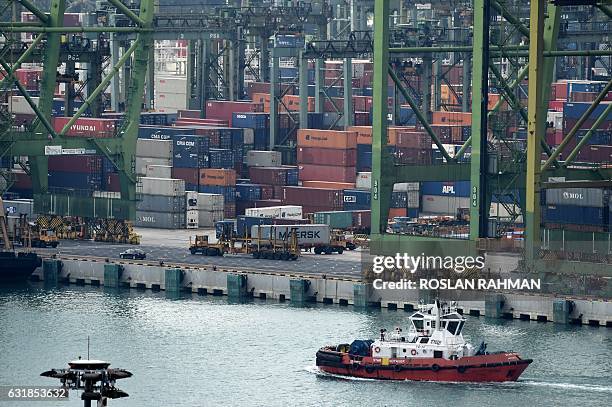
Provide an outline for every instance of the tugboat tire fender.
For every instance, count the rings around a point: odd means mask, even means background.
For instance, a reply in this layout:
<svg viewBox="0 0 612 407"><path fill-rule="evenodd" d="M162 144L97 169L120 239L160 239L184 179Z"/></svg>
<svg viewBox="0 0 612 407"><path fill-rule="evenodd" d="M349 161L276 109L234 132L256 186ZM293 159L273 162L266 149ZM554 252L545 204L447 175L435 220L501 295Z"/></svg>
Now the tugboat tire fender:
<svg viewBox="0 0 612 407"><path fill-rule="evenodd" d="M394 371L397 372L401 372L403 370L403 366L398 364L394 365Z"/></svg>
<svg viewBox="0 0 612 407"><path fill-rule="evenodd" d="M417 352L416 349L412 349L411 351L411 355L415 356L416 354L417 356Z"/></svg>
<svg viewBox="0 0 612 407"><path fill-rule="evenodd" d="M375 347L374 350L376 353L379 353L381 349L379 348L381 347Z"/></svg>
<svg viewBox="0 0 612 407"><path fill-rule="evenodd" d="M365 367L365 371L370 374L374 372L375 371L375 367L369 365Z"/></svg>
<svg viewBox="0 0 612 407"><path fill-rule="evenodd" d="M431 370L435 372L439 371L440 370L440 366L438 364L434 364L431 366Z"/></svg>
<svg viewBox="0 0 612 407"><path fill-rule="evenodd" d="M459 373L465 373L467 369L467 367L465 366L458 366L457 369Z"/></svg>

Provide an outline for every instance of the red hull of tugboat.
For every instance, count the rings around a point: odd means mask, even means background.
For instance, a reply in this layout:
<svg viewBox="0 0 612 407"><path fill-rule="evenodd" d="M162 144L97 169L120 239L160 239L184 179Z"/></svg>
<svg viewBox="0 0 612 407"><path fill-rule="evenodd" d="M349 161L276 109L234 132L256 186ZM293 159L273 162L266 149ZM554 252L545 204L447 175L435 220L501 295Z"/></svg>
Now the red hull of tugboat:
<svg viewBox="0 0 612 407"><path fill-rule="evenodd" d="M321 349L317 354L317 365L321 371L333 374L353 377L390 380L431 381L450 382L497 382L516 381L532 361L531 359L521 359L517 353L501 353L464 357L458 360L450 360L435 358L386 359L367 357L358 358L354 359L346 353L333 351L329 349Z"/></svg>

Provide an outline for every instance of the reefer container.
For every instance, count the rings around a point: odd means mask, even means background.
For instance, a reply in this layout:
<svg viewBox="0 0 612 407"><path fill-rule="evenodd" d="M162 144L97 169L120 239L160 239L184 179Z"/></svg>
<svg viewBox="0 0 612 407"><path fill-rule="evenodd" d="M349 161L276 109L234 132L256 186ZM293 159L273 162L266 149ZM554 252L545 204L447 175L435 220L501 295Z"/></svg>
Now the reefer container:
<svg viewBox="0 0 612 407"><path fill-rule="evenodd" d="M199 211L197 210L187 210L186 213L186 228L189 229L195 229L199 228Z"/></svg>
<svg viewBox="0 0 612 407"><path fill-rule="evenodd" d="M421 201L422 213L456 216L458 208L470 208L470 198L451 196L429 195L421 195Z"/></svg>
<svg viewBox="0 0 612 407"><path fill-rule="evenodd" d="M199 209L198 200L198 192L196 191L186 191L185 196L186 209L189 210L197 210Z"/></svg>
<svg viewBox="0 0 612 407"><path fill-rule="evenodd" d="M246 216L255 217L284 218L297 219L302 219L303 215L302 208L301 206L285 205L287 206L274 206L266 207L248 208L244 211Z"/></svg>
<svg viewBox="0 0 612 407"><path fill-rule="evenodd" d="M153 195L176 196L184 197L185 191L185 181L180 179L153 178L145 177L140 178L142 185L142 194Z"/></svg>
<svg viewBox="0 0 612 407"><path fill-rule="evenodd" d="M186 219L185 212L178 213L162 212L156 212L136 211L136 217L135 226L139 227L143 227L167 229L181 229L185 227Z"/></svg>
<svg viewBox="0 0 612 407"><path fill-rule="evenodd" d="M357 133L352 131L321 130L309 129L298 129L297 140L298 147L313 147L326 148L349 149L355 149L357 145Z"/></svg>
<svg viewBox="0 0 612 407"><path fill-rule="evenodd" d="M358 189L363 189L370 190L371 188L371 172L358 172L356 177L356 181L355 181L357 190Z"/></svg>
<svg viewBox="0 0 612 407"><path fill-rule="evenodd" d="M136 175L146 175L147 166L154 165L168 166L172 166L172 159L160 158L140 157L135 158Z"/></svg>
<svg viewBox="0 0 612 407"><path fill-rule="evenodd" d="M302 147L298 147L297 152L297 159L299 164L310 164L327 165L353 167L357 164L357 149L336 149L324 148Z"/></svg>
<svg viewBox="0 0 612 407"><path fill-rule="evenodd" d="M136 206L137 211L156 212L171 212L176 213L186 211L186 204L184 196L174 196L152 195L143 194L137 203Z"/></svg>
<svg viewBox="0 0 612 407"><path fill-rule="evenodd" d="M147 165L145 173L146 177L159 178L172 178L172 166L162 165ZM174 178L180 178L179 176Z"/></svg>
<svg viewBox="0 0 612 407"><path fill-rule="evenodd" d="M136 155L139 157L162 158L167 159L171 159L173 155L172 141L168 140L142 139L138 139L137 142Z"/></svg>
<svg viewBox="0 0 612 407"><path fill-rule="evenodd" d="M330 229L328 225L323 225L310 224L306 225L254 225L251 229L251 236L255 238L260 237L263 239L275 238L280 241L286 240L290 239L293 228L296 228L296 230L298 245L326 245L330 243Z"/></svg>
<svg viewBox="0 0 612 407"><path fill-rule="evenodd" d="M275 151L265 151L251 150L247 152L246 162L249 167L277 167L282 164L281 159L281 152Z"/></svg>
<svg viewBox="0 0 612 407"><path fill-rule="evenodd" d="M569 205L591 207L604 207L608 206L609 198L609 190L605 190L600 188L566 188L562 189L546 189L546 204L551 205Z"/></svg>
<svg viewBox="0 0 612 407"><path fill-rule="evenodd" d="M201 211L223 211L224 201L223 195L219 194L205 193L198 193L198 209Z"/></svg>

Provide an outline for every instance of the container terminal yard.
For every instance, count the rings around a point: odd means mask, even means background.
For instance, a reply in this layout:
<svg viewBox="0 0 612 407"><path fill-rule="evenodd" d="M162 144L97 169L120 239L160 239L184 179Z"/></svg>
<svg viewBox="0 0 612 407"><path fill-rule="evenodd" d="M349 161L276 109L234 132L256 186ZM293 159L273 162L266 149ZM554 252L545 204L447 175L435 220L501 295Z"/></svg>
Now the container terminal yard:
<svg viewBox="0 0 612 407"><path fill-rule="evenodd" d="M438 299L456 301L461 315L555 323L562 326L612 327L612 87L611 6L603 0L466 0L418 2L407 0L2 0L0 7L0 178L2 242L0 281L27 280L29 289L91 290L132 288L136 295L194 296L223 295L238 301L257 299L300 306L336 304L354 309L412 310ZM431 274L399 265L402 254L443 259L483 258L483 265L437 266ZM456 285L458 281L489 281L488 289L460 293L418 280L434 276ZM380 272L376 260L397 259ZM538 288L529 290L510 282L520 280ZM421 281L417 289L406 289L409 280Z"/></svg>

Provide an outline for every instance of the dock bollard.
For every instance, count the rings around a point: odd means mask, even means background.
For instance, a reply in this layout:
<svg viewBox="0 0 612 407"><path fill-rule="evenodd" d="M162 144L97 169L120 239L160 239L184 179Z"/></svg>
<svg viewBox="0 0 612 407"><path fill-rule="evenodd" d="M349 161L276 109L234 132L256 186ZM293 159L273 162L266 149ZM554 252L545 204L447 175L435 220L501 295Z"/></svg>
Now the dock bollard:
<svg viewBox="0 0 612 407"><path fill-rule="evenodd" d="M60 276L62 268L62 264L61 260L53 259L44 259L43 262L43 278L45 286L57 286L60 281Z"/></svg>
<svg viewBox="0 0 612 407"><path fill-rule="evenodd" d="M505 299L503 295L499 294L490 294L485 296L485 316L491 318L501 318L503 315L503 311L502 311Z"/></svg>
<svg viewBox="0 0 612 407"><path fill-rule="evenodd" d="M310 286L310 281L305 279L290 279L290 296L291 304L299 306L311 301L311 298L308 293Z"/></svg>
<svg viewBox="0 0 612 407"><path fill-rule="evenodd" d="M237 300L241 300L246 298L250 295L247 291L247 276L243 274L235 274L231 273L227 275L227 292L229 299Z"/></svg>
<svg viewBox="0 0 612 407"><path fill-rule="evenodd" d="M569 300L561 299L556 299L553 303L553 319L554 323L569 325L571 321L570 315L573 310L573 302Z"/></svg>
<svg viewBox="0 0 612 407"><path fill-rule="evenodd" d="M110 288L119 288L121 283L120 281L123 270L122 266L118 264L104 264L104 286Z"/></svg>
<svg viewBox="0 0 612 407"><path fill-rule="evenodd" d="M177 294L181 292L182 286L183 277L184 275L183 270L176 268L172 269L166 269L164 276L165 292L173 294Z"/></svg>

